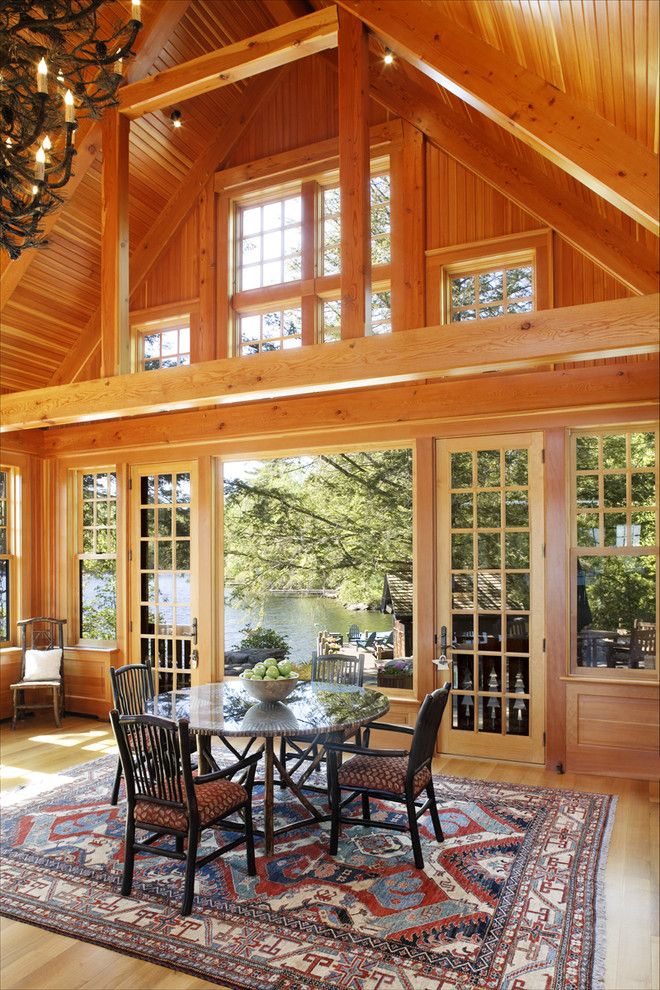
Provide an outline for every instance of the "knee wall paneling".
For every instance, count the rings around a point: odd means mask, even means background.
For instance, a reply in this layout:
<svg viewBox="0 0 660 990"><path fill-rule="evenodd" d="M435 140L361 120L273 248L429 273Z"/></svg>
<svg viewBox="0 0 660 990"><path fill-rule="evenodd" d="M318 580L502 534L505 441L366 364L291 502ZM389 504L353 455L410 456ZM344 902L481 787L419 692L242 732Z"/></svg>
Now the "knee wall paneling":
<svg viewBox="0 0 660 990"><path fill-rule="evenodd" d="M615 776L627 776L645 779L654 779L660 776L660 688L649 685L580 683L576 680L567 683L567 744L566 761L568 770Z"/></svg>
<svg viewBox="0 0 660 990"><path fill-rule="evenodd" d="M65 711L95 716L103 720L108 720L108 714L112 707L112 697L109 671L111 666L116 666L119 654L118 650L101 650L66 648L65 653L64 675L65 681Z"/></svg>
<svg viewBox="0 0 660 990"><path fill-rule="evenodd" d="M13 710L13 705L10 685L19 679L21 667L21 651L17 648L0 650L0 719L11 718Z"/></svg>

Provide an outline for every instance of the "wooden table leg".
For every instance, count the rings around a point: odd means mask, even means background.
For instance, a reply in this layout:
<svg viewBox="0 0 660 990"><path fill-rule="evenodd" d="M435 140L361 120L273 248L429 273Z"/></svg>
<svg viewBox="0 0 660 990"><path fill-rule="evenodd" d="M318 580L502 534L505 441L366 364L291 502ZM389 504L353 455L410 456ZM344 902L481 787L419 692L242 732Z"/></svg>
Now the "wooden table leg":
<svg viewBox="0 0 660 990"><path fill-rule="evenodd" d="M274 829L273 806L273 793L274 777L273 770L274 742L272 737L265 737L265 750L264 754L265 760L264 799L264 827L265 849L267 856L272 856L274 852Z"/></svg>

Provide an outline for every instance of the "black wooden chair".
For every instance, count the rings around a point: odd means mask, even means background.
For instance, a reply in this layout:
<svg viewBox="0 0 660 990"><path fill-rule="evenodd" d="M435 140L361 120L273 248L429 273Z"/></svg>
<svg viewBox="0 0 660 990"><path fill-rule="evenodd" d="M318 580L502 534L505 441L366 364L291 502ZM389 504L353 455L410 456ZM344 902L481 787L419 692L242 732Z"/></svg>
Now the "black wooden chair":
<svg viewBox="0 0 660 990"><path fill-rule="evenodd" d="M256 876L251 804L256 766L261 756L261 750L225 769L206 775L193 777L188 745L189 723L183 719L179 722L148 715L120 715L116 708L110 715L122 762L127 794L124 871L121 892L125 897L131 894L135 853L142 852L185 861L185 879L181 915L191 914L195 870L245 841L248 875ZM201 832L208 828L240 832L238 837L198 859L197 853ZM175 837L175 849L154 845L158 840L170 835ZM143 842L136 842L136 828L151 833ZM242 784L229 779L244 771ZM237 812L242 820L229 820ZM187 838L187 849L184 853L184 843Z"/></svg>
<svg viewBox="0 0 660 990"><path fill-rule="evenodd" d="M60 727L64 712L64 653L63 630L66 620L47 617L36 617L17 622L21 635L21 671L19 681L10 685L13 701L12 729L15 729L20 712L52 708L56 725ZM52 700L45 704L41 700L32 704L25 696L37 690L42 695L47 692L51 692Z"/></svg>
<svg viewBox="0 0 660 990"><path fill-rule="evenodd" d="M114 705L121 715L130 715L145 714L145 702L154 696L153 675L151 665L147 664L128 664L118 668L110 668L111 683ZM117 805L122 774L122 763L119 757L117 765L111 800L112 805Z"/></svg>
<svg viewBox="0 0 660 990"><path fill-rule="evenodd" d="M352 655L332 654L325 656L313 656L312 660L311 681L332 684L341 684L362 686L364 677L364 656L357 657ZM313 768L308 767L304 775L306 779L321 762L323 757L316 742L310 745L309 739L289 737L280 741L280 764L285 768L287 760L295 760L296 764L292 771L294 773L307 761L312 760ZM310 789L324 792L324 788L310 787ZM281 786L286 786L282 780Z"/></svg>
<svg viewBox="0 0 660 990"><path fill-rule="evenodd" d="M420 709L415 728L380 722L371 723L363 732L364 747L343 743L327 743L329 792L332 813L330 843L330 854L337 855L340 823L361 825L410 832L415 864L418 869L423 869L424 864L419 835L418 819L429 810L437 842L444 841L436 803L431 766L437 735L448 698L450 684L425 697ZM408 825L371 820L369 802L372 797L405 804L408 816ZM369 734L374 729L412 734L411 751L369 749ZM344 816L341 811L358 796L362 798L362 818ZM337 756L345 753L353 757L339 766ZM424 790L427 798L420 807L415 801ZM350 790L350 795L342 801L341 790Z"/></svg>

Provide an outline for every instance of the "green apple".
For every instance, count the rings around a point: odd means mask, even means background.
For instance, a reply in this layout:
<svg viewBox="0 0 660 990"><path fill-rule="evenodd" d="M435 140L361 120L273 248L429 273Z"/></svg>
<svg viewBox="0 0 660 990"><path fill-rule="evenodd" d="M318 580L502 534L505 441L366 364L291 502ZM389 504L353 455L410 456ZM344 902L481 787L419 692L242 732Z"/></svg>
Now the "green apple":
<svg viewBox="0 0 660 990"><path fill-rule="evenodd" d="M278 663L275 657L270 657L266 658L263 662L267 668L273 666L277 666Z"/></svg>
<svg viewBox="0 0 660 990"><path fill-rule="evenodd" d="M266 664L259 662L253 667L252 671L253 675L258 675L262 677L266 674Z"/></svg>
<svg viewBox="0 0 660 990"><path fill-rule="evenodd" d="M265 675L265 679L269 679L273 680L278 679L280 675L276 665L274 666L270 666L268 667Z"/></svg>
<svg viewBox="0 0 660 990"><path fill-rule="evenodd" d="M253 675L251 671L245 671L241 674L241 678L246 679L253 679Z"/></svg>
<svg viewBox="0 0 660 990"><path fill-rule="evenodd" d="M286 677L290 674L292 669L290 661L286 660L282 660L277 664L280 674Z"/></svg>

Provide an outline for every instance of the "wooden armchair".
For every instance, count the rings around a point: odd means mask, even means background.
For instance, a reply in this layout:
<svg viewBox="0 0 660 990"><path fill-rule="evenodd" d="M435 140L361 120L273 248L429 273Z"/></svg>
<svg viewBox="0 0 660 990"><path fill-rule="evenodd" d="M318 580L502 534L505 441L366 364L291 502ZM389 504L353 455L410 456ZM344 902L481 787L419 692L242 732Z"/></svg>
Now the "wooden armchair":
<svg viewBox="0 0 660 990"><path fill-rule="evenodd" d="M21 633L21 672L19 681L10 685L13 699L12 729L15 729L20 712L52 708L57 727L61 726L61 719L64 715L64 668L63 661L64 643L63 630L66 620L44 617L37 617L17 622ZM46 703L40 701L28 703L25 695L35 691L52 693L52 700Z"/></svg>
<svg viewBox="0 0 660 990"><path fill-rule="evenodd" d="M327 743L329 792L332 814L330 840L330 855L337 855L341 823L410 832L415 865L420 870L424 865L417 821L426 811L430 811L435 837L438 842L444 841L436 803L431 766L437 735L448 698L450 686L447 682L446 686L427 695L420 708L414 730L407 726L377 722L371 723L364 731L365 746L334 743ZM409 825L371 820L369 800L370 796L406 805ZM412 735L410 751L368 749L369 734L372 729L381 729L392 732L401 732ZM342 810L358 796L362 797L362 818L342 815ZM350 754L352 758L339 766L337 754ZM426 799L419 807L417 800L422 791L426 791ZM349 796L342 801L341 790L350 790Z"/></svg>

